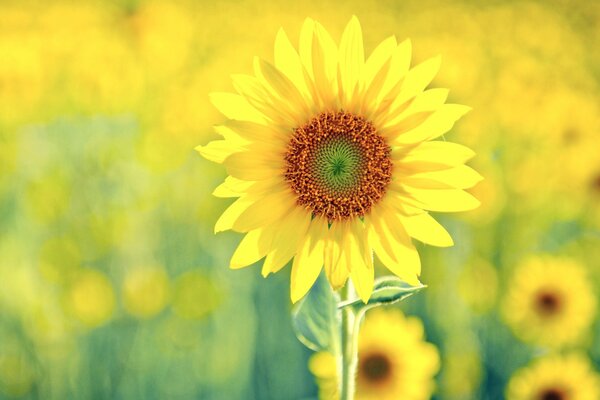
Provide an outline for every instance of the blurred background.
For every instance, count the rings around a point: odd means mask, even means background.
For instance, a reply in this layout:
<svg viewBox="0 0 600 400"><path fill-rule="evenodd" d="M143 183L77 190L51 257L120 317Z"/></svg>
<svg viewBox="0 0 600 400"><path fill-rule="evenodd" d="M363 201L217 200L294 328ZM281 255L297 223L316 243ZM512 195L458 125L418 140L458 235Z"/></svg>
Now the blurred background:
<svg viewBox="0 0 600 400"><path fill-rule="evenodd" d="M213 224L229 203L210 195L225 176L224 169L199 157L193 148L217 137L211 127L224 119L207 101L210 91L232 91L229 74L250 72L254 54L271 60L275 32L282 25L295 43L304 17L320 20L336 39L353 13L361 20L367 52L389 35L413 39L414 64L441 53L442 69L433 86L450 87L450 101L474 107L446 138L472 147L478 155L471 163L486 179L472 190L483 205L472 213L438 216L456 240L454 248L442 249L420 246L423 262L422 281L430 286L398 307L423 322L425 339L436 346L441 362L435 378L434 399L502 399L514 372L549 354L579 354L588 361L592 377L600 365L600 336L596 309L600 279L600 50L600 3L591 1L327 1L285 2L249 0L197 1L138 0L18 1L0 1L0 399L315 399L318 390L307 364L311 353L296 340L290 324L289 269L263 280L257 266L234 272L226 267L240 234L213 234Z"/></svg>

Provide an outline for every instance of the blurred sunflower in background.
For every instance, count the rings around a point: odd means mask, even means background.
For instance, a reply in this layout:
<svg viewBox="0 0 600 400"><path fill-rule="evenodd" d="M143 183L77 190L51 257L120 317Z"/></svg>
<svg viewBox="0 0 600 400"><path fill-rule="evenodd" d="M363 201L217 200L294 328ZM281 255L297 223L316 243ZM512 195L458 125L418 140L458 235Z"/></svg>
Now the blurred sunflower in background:
<svg viewBox="0 0 600 400"><path fill-rule="evenodd" d="M434 377L440 368L440 356L435 346L425 341L423 324L417 317L406 317L399 309L385 310L377 309L369 313L360 332L358 345L359 359L357 374L356 400L392 400L403 399L420 400L429 399L435 388ZM311 357L309 368L314 375L319 386L319 398L323 400L337 399L337 375L335 359L329 352L318 352Z"/></svg>
<svg viewBox="0 0 600 400"><path fill-rule="evenodd" d="M588 358L584 354L575 353L567 355L553 355L544 357L535 361L531 365L518 370L509 381L506 393L507 400L595 400L600 398L600 376L593 368Z"/></svg>
<svg viewBox="0 0 600 400"><path fill-rule="evenodd" d="M537 256L526 260L516 268L503 302L502 311L505 320L519 338L527 342L553 347L557 347L576 343L582 339L589 329L595 317L596 301L585 268L578 262L574 260L549 256Z"/></svg>
<svg viewBox="0 0 600 400"><path fill-rule="evenodd" d="M246 234L231 259L230 268L242 268L265 258L262 271L264 276L282 269L292 257L291 298L294 303L306 294L324 266L331 285L336 289L342 287L350 275L360 297L366 302L370 296L374 281L373 252L390 271L409 282L417 284L421 266L412 238L436 246L449 246L454 244L448 233L427 211L462 211L475 208L480 203L463 189L474 186L481 179L480 175L463 164L475 154L462 145L433 140L446 133L470 108L455 104L446 104L448 89L427 89L440 67L440 57L432 58L410 69L412 44L407 39L399 44L393 36L381 42L365 61L361 26L354 16L344 29L339 46L318 22L307 19L302 26L298 51L293 47L284 31L280 30L275 38L275 65L258 58L254 59L254 76L233 75L233 84L238 93L212 93L212 102L229 120L216 131L224 138L196 148L207 159L224 164L230 176L213 192L217 197L239 197L216 222L215 232L231 229Z"/></svg>

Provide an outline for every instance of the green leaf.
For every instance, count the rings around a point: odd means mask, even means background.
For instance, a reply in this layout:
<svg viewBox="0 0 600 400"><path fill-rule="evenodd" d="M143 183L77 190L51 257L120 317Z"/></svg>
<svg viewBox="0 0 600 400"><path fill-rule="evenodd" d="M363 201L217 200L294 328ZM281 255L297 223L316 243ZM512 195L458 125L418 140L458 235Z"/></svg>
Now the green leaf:
<svg viewBox="0 0 600 400"><path fill-rule="evenodd" d="M413 286L394 276L379 277L375 282L372 294L367 304L363 303L359 298L353 299L343 302L338 305L339 309L350 306L356 309L367 309L382 305L391 304L400 301L425 288L425 285Z"/></svg>
<svg viewBox="0 0 600 400"><path fill-rule="evenodd" d="M328 351L334 354L338 354L339 350L339 341L341 325L341 313L337 308L339 297L331 288L324 274L322 272L309 292L295 307L292 313L292 317L293 327L297 337L307 347L315 351Z"/></svg>

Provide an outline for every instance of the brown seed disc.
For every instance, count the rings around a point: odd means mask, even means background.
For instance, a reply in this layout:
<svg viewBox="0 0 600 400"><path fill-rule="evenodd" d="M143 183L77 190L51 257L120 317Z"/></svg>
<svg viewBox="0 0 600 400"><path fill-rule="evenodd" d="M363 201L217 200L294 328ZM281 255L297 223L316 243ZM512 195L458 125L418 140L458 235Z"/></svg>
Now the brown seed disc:
<svg viewBox="0 0 600 400"><path fill-rule="evenodd" d="M296 128L289 143L285 157L286 165L285 178L296 195L298 204L312 211L313 215L326 217L330 221L341 220L364 216L384 195L391 179L393 165L390 156L391 150L382 136L378 134L372 123L359 116L341 111L320 114L303 126Z"/></svg>

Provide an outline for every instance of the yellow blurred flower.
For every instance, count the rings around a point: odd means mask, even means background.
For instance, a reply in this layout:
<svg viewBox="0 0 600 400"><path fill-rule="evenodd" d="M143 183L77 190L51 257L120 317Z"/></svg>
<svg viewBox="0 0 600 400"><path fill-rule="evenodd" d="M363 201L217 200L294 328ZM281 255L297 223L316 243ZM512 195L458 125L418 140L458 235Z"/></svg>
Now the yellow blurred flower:
<svg viewBox="0 0 600 400"><path fill-rule="evenodd" d="M502 305L503 317L518 337L525 341L555 347L573 344L581 340L587 332L595 318L596 302L585 268L575 260L546 256L538 256L526 260L516 268Z"/></svg>
<svg viewBox="0 0 600 400"><path fill-rule="evenodd" d="M89 269L82 271L79 275L72 283L65 297L66 306L73 317L87 327L94 328L104 324L110 319L114 312L115 306L115 296L113 287L107 276L99 271Z"/></svg>
<svg viewBox="0 0 600 400"><path fill-rule="evenodd" d="M215 227L215 232L231 230L246 234L231 258L230 267L235 269L249 266L264 258L262 276L279 271L292 259L291 298L294 303L306 294L323 268L332 286L338 290L350 277L361 299L366 302L371 294L374 280L373 253L391 272L416 285L422 268L413 239L443 248L454 243L443 227L430 215L428 211L453 212L475 209L479 201L463 190L471 187L481 180L480 174L463 164L475 154L464 146L435 139L449 131L457 120L469 111L469 107L446 103L447 89L426 89L440 68L440 57L434 57L410 69L412 53L410 41L397 42L393 36L383 41L365 62L362 29L357 18L353 17L346 26L338 46L322 25L307 18L301 30L298 52L281 29L276 36L274 65L255 57L254 75L233 75L232 80L237 93L212 93L212 102L228 119L217 131L226 140L217 140L196 148L204 157L225 166L230 176L215 191L216 197L239 198L222 214Z"/></svg>
<svg viewBox="0 0 600 400"><path fill-rule="evenodd" d="M414 317L405 317L399 309L387 310L374 310L367 314L365 322L359 334L356 400L388 400L407 399L418 400L429 399L435 387L433 378L440 368L439 354L435 346L424 341L424 328L420 320ZM312 356L309 366L319 385L319 398L324 400L337 399L336 361L331 354L322 352Z"/></svg>
<svg viewBox="0 0 600 400"><path fill-rule="evenodd" d="M152 267L142 267L129 269L124 279L122 291L123 301L123 306L127 312L136 317L143 319L151 318L163 310L169 300L170 290L170 284L168 276L164 268L157 266Z"/></svg>
<svg viewBox="0 0 600 400"><path fill-rule="evenodd" d="M177 278L174 284L172 295L172 303L173 311L179 316L186 319L200 319L216 309L221 301L221 294L210 279L199 270L193 270L183 274Z"/></svg>
<svg viewBox="0 0 600 400"><path fill-rule="evenodd" d="M600 376L593 368L588 358L582 354L575 353L567 355L555 355L547 356L537 360L530 365L517 371L510 380L506 392L507 400L596 400L600 398Z"/></svg>

